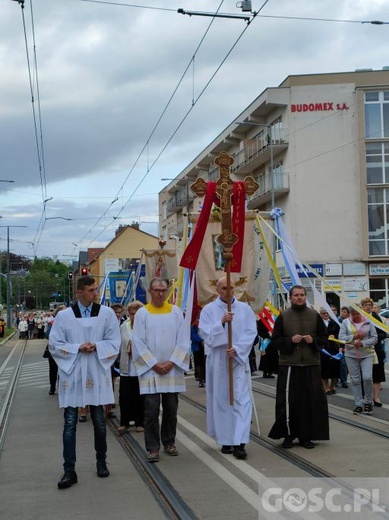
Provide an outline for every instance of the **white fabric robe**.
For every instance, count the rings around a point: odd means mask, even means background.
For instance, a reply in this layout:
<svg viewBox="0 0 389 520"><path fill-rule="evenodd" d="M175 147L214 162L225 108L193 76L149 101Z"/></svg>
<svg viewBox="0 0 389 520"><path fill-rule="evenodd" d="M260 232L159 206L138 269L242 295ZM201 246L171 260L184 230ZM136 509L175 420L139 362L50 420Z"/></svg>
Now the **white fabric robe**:
<svg viewBox="0 0 389 520"><path fill-rule="evenodd" d="M58 388L59 404L60 408L70 407L84 407L88 405L101 405L114 403L114 397L110 369L117 356L120 346L120 336L118 320L113 310L101 305L98 316L86 318L76 318L71 307L58 313L54 321L49 338L49 350L58 366L59 382ZM96 343L96 350L91 354L79 352L80 345L87 342Z"/></svg>
<svg viewBox="0 0 389 520"><path fill-rule="evenodd" d="M213 302L205 306L201 312L199 326L201 336L205 342L207 358L206 365L207 426L208 434L216 439L218 445L236 445L249 443L252 408L250 385L251 381L248 357L257 334L255 314L247 304L234 300L232 304L232 311L234 315L232 323L232 343L237 353L233 361L233 371L234 403L232 407L229 403L229 379L228 358L226 352L228 341L228 325L223 326L221 320L228 306L219 298Z"/></svg>
<svg viewBox="0 0 389 520"><path fill-rule="evenodd" d="M185 326L182 311L177 307L173 305L169 307L170 312L150 312L147 305L137 311L134 322L132 352L132 359L138 375L141 394L169 393L182 392L186 390L184 372L188 370L190 346L189 335L185 333ZM162 375L156 373L152 368L156 362L172 361L175 365L169 373Z"/></svg>

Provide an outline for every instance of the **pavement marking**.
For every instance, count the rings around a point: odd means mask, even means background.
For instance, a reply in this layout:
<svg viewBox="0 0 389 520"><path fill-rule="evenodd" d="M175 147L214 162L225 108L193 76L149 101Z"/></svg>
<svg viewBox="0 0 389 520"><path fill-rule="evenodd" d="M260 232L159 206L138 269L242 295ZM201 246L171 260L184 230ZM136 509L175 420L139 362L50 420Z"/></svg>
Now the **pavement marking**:
<svg viewBox="0 0 389 520"><path fill-rule="evenodd" d="M176 437L186 448L226 483L258 512L263 512L263 507L260 506L260 493L255 492L234 475L223 465L218 462L211 456L206 453L201 447L196 444L186 435L182 431L177 431ZM236 460L232 455L220 455L219 449L215 448L215 441L210 437L191 423L179 416L177 422L192 433L219 455L225 457L226 460L255 482L261 489L265 490L271 487L279 488L279 484L267 477L262 473L251 466L246 462L242 460ZM307 511L300 511L298 517L309 519L321 519L322 517ZM277 518L286 518L286 517L277 512Z"/></svg>

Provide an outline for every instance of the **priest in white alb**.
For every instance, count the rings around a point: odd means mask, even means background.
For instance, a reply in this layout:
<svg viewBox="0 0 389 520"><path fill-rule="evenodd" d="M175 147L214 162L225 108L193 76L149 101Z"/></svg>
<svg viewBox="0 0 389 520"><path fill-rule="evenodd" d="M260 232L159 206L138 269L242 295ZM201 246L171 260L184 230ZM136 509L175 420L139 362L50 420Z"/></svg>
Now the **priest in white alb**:
<svg viewBox="0 0 389 520"><path fill-rule="evenodd" d="M59 489L67 488L76 483L78 479L75 471L76 453L76 429L78 417L78 407L89 406L93 423L97 466L97 476L102 477L109 477L109 472L106 465L106 427L103 406L114 402L114 398L110 368L117 356L120 346L120 335L118 321L112 309L93 302L97 295L97 286L94 278L90 276L82 276L77 281L77 291L78 303L59 313L55 318L49 337L49 350L58 366L59 382L58 386L59 406L64 409L63 451L64 463L64 474L58 484Z"/></svg>
<svg viewBox="0 0 389 520"><path fill-rule="evenodd" d="M251 380L248 357L257 333L255 315L250 306L235 299L233 282L230 287L231 305L231 312L228 311L227 300L227 279L223 277L217 281L216 289L219 296L216 300L206 305L201 311L199 324L200 334L204 340L207 357L206 366L207 424L208 434L216 439L217 444L222 445L222 453L228 454L232 453L237 459L244 459L248 456L244 447L249 441L252 410L251 392L250 388ZM229 357L233 357L233 406L229 400ZM228 321L232 326L232 347L228 348Z"/></svg>

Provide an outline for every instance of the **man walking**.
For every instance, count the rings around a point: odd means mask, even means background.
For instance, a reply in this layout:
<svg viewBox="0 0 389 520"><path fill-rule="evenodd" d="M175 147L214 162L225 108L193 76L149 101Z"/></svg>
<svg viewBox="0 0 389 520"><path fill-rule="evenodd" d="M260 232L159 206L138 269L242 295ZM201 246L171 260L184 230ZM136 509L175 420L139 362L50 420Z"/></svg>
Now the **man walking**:
<svg viewBox="0 0 389 520"><path fill-rule="evenodd" d="M185 332L183 315L179 308L166 302L167 284L165 280L160 278L153 278L150 283L148 291L151 298L151 302L139 309L135 315L133 333L132 359L139 378L140 395L144 395L144 431L145 445L148 452L148 462L158 462L161 440L166 454L173 456L179 455L175 443L178 403L178 393L186 390L184 372L188 370L190 346L189 332ZM159 411L161 399L163 409L161 431L159 429Z"/></svg>
<svg viewBox="0 0 389 520"><path fill-rule="evenodd" d="M306 291L304 287L295 284L290 290L289 294L291 307L280 314L276 320L272 336L272 342L279 352L279 367L276 398L276 420L269 434L270 438L276 439L285 438L282 447L287 448L292 448L294 438L298 438L301 446L307 449L311 449L315 447L311 440L329 440L328 405L321 378L320 355L321 349L326 346L328 339L325 324L317 312L306 305Z"/></svg>
<svg viewBox="0 0 389 520"><path fill-rule="evenodd" d="M216 289L219 296L215 301L206 305L201 312L199 327L201 335L204 339L207 357L206 369L207 423L207 430L209 435L215 437L218 444L222 446L222 453L228 454L232 453L237 459L245 459L247 455L244 445L249 442L252 407L250 388L250 378L249 355L255 338L257 334L255 314L248 305L238 301L234 298L234 287L232 281L230 286L231 306L231 312L228 311L227 300L227 279L223 277L217 281ZM229 405L229 358L233 358L233 377L234 399L233 405ZM228 347L228 322L232 322L232 347Z"/></svg>
<svg viewBox="0 0 389 520"><path fill-rule="evenodd" d="M119 351L120 345L120 334L116 316L110 308L94 303L97 293L95 278L87 275L79 278L77 282L77 291L78 303L58 314L51 330L49 340L49 349L58 366L59 378L58 392L60 408L64 408L63 453L64 461L64 473L58 484L59 489L67 488L76 483L78 479L75 471L76 453L76 434L78 407L89 407L94 427L94 436L97 465L97 476L102 477L109 477L109 472L106 465L106 429L103 406L113 402L114 400L110 369Z"/></svg>

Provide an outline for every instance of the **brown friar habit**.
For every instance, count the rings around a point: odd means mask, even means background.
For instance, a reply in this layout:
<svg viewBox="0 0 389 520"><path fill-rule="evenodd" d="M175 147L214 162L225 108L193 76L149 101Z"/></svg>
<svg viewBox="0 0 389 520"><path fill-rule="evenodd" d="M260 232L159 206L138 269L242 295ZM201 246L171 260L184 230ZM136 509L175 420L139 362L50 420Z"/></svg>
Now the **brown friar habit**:
<svg viewBox="0 0 389 520"><path fill-rule="evenodd" d="M273 344L279 350L279 364L276 401L276 420L269 434L269 438L278 439L289 436L300 439L308 440L329 440L329 427L327 399L321 379L320 354L321 348L326 346L328 339L326 328L322 319L316 311L305 306L292 305L291 308L280 314L275 323L272 339ZM291 343L294 334L313 336L313 344L308 344L303 340L298 344Z"/></svg>

